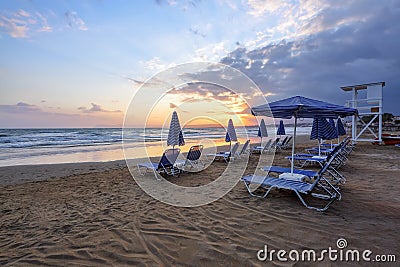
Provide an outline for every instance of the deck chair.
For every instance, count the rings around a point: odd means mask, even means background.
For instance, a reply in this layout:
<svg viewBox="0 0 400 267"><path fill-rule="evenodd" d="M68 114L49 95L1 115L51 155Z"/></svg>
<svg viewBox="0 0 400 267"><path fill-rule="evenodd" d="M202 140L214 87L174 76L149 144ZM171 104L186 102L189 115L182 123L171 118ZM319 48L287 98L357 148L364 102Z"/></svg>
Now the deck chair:
<svg viewBox="0 0 400 267"><path fill-rule="evenodd" d="M279 174L283 173L287 173L291 172L291 168L289 167L271 166L265 166L260 169L268 173L266 174L268 175L271 173L275 173ZM309 170L297 169L293 168L293 173L297 174L301 174L306 176L310 178L314 178L314 177L318 176L318 171Z"/></svg>
<svg viewBox="0 0 400 267"><path fill-rule="evenodd" d="M341 199L341 194L338 189L334 186L323 176L332 160L333 160L333 156L318 173L313 183L310 183L266 176L246 175L241 178L247 190L251 196L266 198L272 189L283 189L290 190L296 193L301 202L305 207L319 211L326 211L334 201ZM302 195L310 196L317 199L323 200L327 202L324 206L320 207L312 206L306 203ZM258 190L253 191L250 187L253 183L259 186ZM259 187L267 191L263 194L254 193L260 189Z"/></svg>
<svg viewBox="0 0 400 267"><path fill-rule="evenodd" d="M307 165L318 164L322 169L326 162L328 162L333 156L333 159L328 167L327 172L331 177L333 182L337 184L341 184L345 183L346 179L338 170L342 165L344 165L347 159L346 154L346 144L349 142L342 142L340 145L335 147L329 154L320 156L315 154L296 154L294 157L290 156L286 157L291 161L293 160L297 162L299 167L302 168Z"/></svg>
<svg viewBox="0 0 400 267"><path fill-rule="evenodd" d="M319 147L312 147L314 148L309 148L305 150L309 152L309 153L313 153L316 154L320 152L322 155L326 155L330 153L335 149L333 148L323 147L317 148Z"/></svg>
<svg viewBox="0 0 400 267"><path fill-rule="evenodd" d="M293 137L291 136L289 136L289 137L286 142L286 143L282 145L283 150L284 149L287 149L288 148Z"/></svg>
<svg viewBox="0 0 400 267"><path fill-rule="evenodd" d="M241 152L236 152L236 154L235 154L237 158L241 158L242 155L248 153L248 150L247 149L249 145L250 141L251 140L247 140L242 147L240 151Z"/></svg>
<svg viewBox="0 0 400 267"><path fill-rule="evenodd" d="M203 147L203 145L197 145L190 147L185 160L177 161L175 164L176 167L183 171L184 170L188 167L190 168L197 167L201 164L204 168L204 165L200 158L202 153Z"/></svg>
<svg viewBox="0 0 400 267"><path fill-rule="evenodd" d="M226 152L218 152L215 154L209 154L206 156L213 156L215 160L216 159L223 159L227 164L231 159L232 161L235 159L235 155L237 150L239 146L239 144L237 141L231 148L231 150Z"/></svg>
<svg viewBox="0 0 400 267"><path fill-rule="evenodd" d="M174 165L178 156L180 152L180 148L175 148L173 149L167 149L163 154L158 163L150 162L138 163L137 166L139 174L143 176L147 171L148 170L152 170L154 173L157 180L159 180L157 174L158 173L162 173L175 176L176 175L180 175L180 170L174 167Z"/></svg>
<svg viewBox="0 0 400 267"><path fill-rule="evenodd" d="M272 141L271 147L270 145L270 150L276 150L277 146L277 145L279 142L280 138L278 136L273 143Z"/></svg>
<svg viewBox="0 0 400 267"><path fill-rule="evenodd" d="M266 146L256 146L251 148L250 152L253 153L262 153L269 150L272 142L272 139L269 139L265 145Z"/></svg>
<svg viewBox="0 0 400 267"><path fill-rule="evenodd" d="M285 145L287 141L289 138L289 136L286 136L285 138L276 144L276 149L278 150L282 150L284 145Z"/></svg>

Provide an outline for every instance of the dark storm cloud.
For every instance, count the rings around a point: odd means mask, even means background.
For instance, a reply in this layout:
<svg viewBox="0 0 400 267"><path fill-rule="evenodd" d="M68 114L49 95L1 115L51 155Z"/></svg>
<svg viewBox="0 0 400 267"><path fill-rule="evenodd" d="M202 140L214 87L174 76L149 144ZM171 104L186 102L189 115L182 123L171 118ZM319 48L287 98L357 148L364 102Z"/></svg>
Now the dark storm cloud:
<svg viewBox="0 0 400 267"><path fill-rule="evenodd" d="M387 85L384 90L384 111L400 114L400 109L396 103L400 97L400 92L396 89L400 87L400 53L399 49L400 39L400 1L351 1L341 6L339 2L334 6L327 8L309 22L308 26L314 33L249 51L243 48L238 48L220 61L237 68L246 74L256 82L264 92L272 92L276 94L267 98L271 101L297 95L302 95L340 104L351 98L350 94L340 90L339 86L373 82L386 81ZM317 26L322 30L316 31Z"/></svg>

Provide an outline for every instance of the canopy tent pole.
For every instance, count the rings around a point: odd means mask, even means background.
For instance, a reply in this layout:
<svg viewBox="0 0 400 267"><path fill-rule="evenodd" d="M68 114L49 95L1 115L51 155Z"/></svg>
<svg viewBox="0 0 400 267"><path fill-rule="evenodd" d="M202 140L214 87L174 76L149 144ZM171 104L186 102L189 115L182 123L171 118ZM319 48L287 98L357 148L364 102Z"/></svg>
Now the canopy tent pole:
<svg viewBox="0 0 400 267"><path fill-rule="evenodd" d="M296 136L297 120L297 115L295 115L294 132L292 146L292 152L291 169L291 173L293 176L294 164L294 154L295 148Z"/></svg>

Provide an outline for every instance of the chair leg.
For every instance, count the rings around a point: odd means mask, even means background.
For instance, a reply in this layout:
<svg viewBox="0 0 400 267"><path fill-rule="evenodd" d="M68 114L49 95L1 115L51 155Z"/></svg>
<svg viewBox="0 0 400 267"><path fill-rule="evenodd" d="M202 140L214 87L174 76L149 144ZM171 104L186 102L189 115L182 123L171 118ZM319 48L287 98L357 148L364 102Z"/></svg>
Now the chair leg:
<svg viewBox="0 0 400 267"><path fill-rule="evenodd" d="M147 169L146 167L144 172L141 171L139 164L137 164L138 171L141 176L143 176L147 173Z"/></svg>
<svg viewBox="0 0 400 267"><path fill-rule="evenodd" d="M252 191L249 186L251 184L249 183L244 182L246 188L250 195L254 197L262 198L266 198L269 193L273 187L272 187L267 188L269 189L263 188L267 190L266 193L262 194L256 194L252 193L256 190ZM259 187L261 186L260 184Z"/></svg>
<svg viewBox="0 0 400 267"><path fill-rule="evenodd" d="M295 191L295 192L302 203L303 205L309 209L311 209L316 210L321 212L326 211L329 207L336 199L337 198L331 198L331 200L322 208L320 208L308 205L303 198L300 193L296 190Z"/></svg>

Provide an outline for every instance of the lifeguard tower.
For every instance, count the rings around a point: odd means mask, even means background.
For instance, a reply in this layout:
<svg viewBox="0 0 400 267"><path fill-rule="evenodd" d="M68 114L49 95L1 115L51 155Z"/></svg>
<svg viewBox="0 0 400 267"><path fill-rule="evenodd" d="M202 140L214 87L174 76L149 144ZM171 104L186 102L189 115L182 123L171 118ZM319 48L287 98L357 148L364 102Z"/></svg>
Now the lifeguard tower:
<svg viewBox="0 0 400 267"><path fill-rule="evenodd" d="M383 104L383 87L385 86L385 82L377 82L375 83L361 84L357 85L345 86L339 87L345 91L350 91L353 93L352 100L348 100L346 104L349 107L355 108L359 111L358 115L354 115L352 119L352 138L353 142L361 141L376 142L382 142L382 116L383 112L382 108ZM372 119L366 124L361 118L368 115L372 115ZM376 118L378 118L378 123L377 127L371 127ZM357 126L361 126L359 132ZM371 135L365 132L367 129Z"/></svg>

